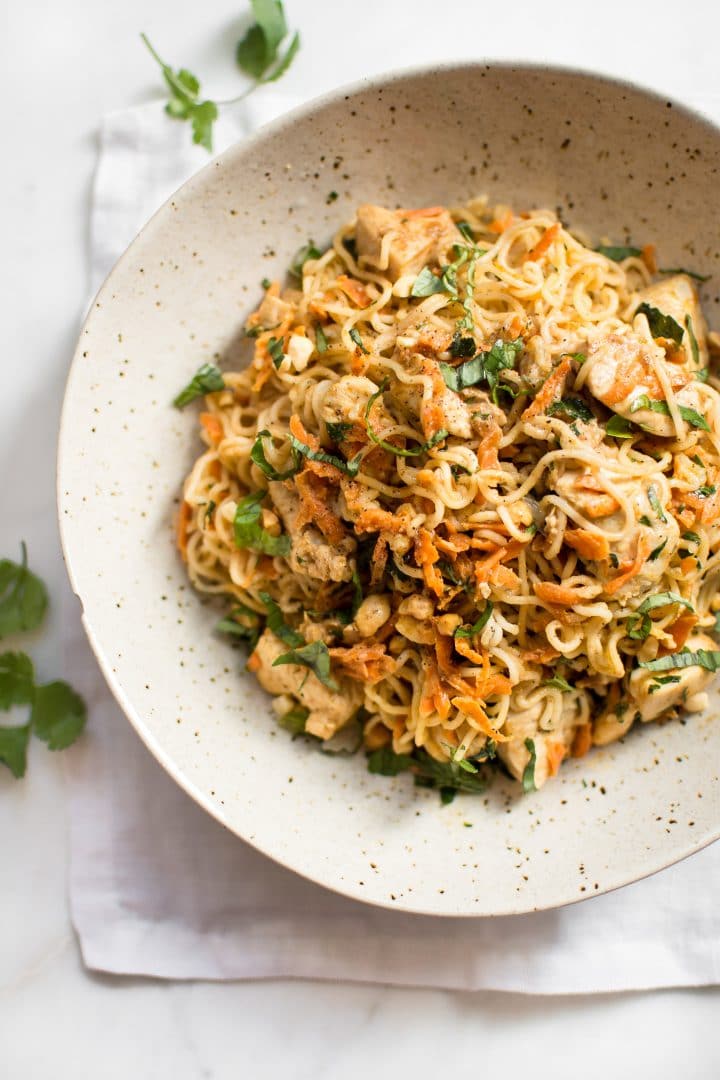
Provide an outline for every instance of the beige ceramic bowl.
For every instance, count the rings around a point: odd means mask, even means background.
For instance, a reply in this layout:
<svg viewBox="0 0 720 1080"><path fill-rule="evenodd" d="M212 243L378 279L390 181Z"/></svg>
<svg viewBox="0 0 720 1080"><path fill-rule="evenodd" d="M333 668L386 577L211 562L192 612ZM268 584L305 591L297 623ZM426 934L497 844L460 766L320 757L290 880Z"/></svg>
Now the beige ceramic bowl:
<svg viewBox="0 0 720 1080"><path fill-rule="evenodd" d="M133 725L168 772L211 814L247 842L318 883L373 904L440 915L488 915L548 908L598 894L647 875L697 850L720 835L720 793L715 712L663 727L647 725L619 744L563 766L560 779L528 797L500 778L485 797L462 797L443 808L436 793L367 773L362 755L350 759L327 756L277 730L266 696L243 670L243 657L211 632L218 614L192 591L174 548L172 523L184 474L199 450L196 410L174 411L169 402L200 363L218 357L229 367L248 361L240 327L259 298L261 277L282 275L296 249L310 237L323 243L361 201L414 206L454 202L481 193L520 206L549 206L597 238L657 242L665 265L689 265L716 277L704 291L706 312L716 327L720 216L717 212L720 133L697 115L638 88L586 74L538 67L477 64L422 71L373 81L336 93L295 111L213 161L181 189L142 231L104 285L83 330L67 387L60 444L59 504L63 541L73 585L83 604L86 630L110 686Z"/></svg>

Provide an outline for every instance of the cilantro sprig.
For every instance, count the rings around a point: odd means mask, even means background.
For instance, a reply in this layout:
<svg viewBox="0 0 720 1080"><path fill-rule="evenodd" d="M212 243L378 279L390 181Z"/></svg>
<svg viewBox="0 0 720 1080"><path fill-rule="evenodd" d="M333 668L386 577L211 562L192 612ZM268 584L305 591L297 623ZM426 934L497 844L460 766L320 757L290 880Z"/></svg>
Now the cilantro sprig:
<svg viewBox="0 0 720 1080"><path fill-rule="evenodd" d="M300 47L300 38L297 31L290 36L281 0L250 0L255 21L236 46L235 59L240 70L252 80L249 87L232 99L217 101L201 96L201 83L194 74L185 68L174 69L161 58L145 34L139 36L160 68L169 93L168 101L165 107L167 114L175 119L191 122L193 142L211 152L213 147L213 127L221 107L238 103L259 87L279 79L289 68Z"/></svg>
<svg viewBox="0 0 720 1080"><path fill-rule="evenodd" d="M87 711L83 700L65 681L56 681L45 684L37 684L32 659L24 652L8 651L0 655L0 711L6 712L14 707L27 706L30 710L29 717L22 725L0 726L0 759L17 779L25 775L27 764L27 752L31 734L45 742L51 750L64 749L76 740L85 726ZM26 548L23 542L21 564L6 559L0 560L0 638L12 633L34 630L42 624L48 605L47 592L43 582L28 569Z"/></svg>

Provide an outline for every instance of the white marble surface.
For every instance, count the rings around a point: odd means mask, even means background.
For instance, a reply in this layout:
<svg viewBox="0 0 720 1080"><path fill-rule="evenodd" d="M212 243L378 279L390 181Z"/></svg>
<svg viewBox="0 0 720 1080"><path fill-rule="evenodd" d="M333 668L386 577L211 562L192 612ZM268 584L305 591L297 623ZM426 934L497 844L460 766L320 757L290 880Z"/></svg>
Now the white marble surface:
<svg viewBox="0 0 720 1080"><path fill-rule="evenodd" d="M12 1080L151 1077L155 1080L238 1077L361 1077L371 1065L377 1077L441 1075L476 1061L485 1071L513 1061L518 1068L561 1080L579 1073L711 1078L720 1074L720 1044L715 1033L720 989L558 1000L284 982L227 985L169 984L88 976L83 972L66 909L67 825L61 760L37 745L23 784L1 774L2 874L0 881L0 1075ZM135 35L144 28L169 58L197 70L219 96L229 96L235 84L230 55L243 4L212 0L193 8L162 0L128 0L108 6L87 0L4 0L0 47L8 104L3 114L4 160L0 175L0 209L4 247L0 268L3 344L0 408L0 553L12 553L22 535L28 542L35 564L56 596L65 581L54 518L54 445L62 388L86 290L85 247L88 197L100 113L147 99L157 81ZM287 92L308 96L367 72L454 56L509 56L560 61L625 75L689 100L720 94L715 53L697 42L717 40L720 10L689 0L681 20L669 3L604 3L601 8L553 0L541 7L526 0L502 7L458 2L439 5L425 1L287 0L292 20L303 31L304 47L287 80ZM32 646L41 678L58 675L60 626L56 611L44 636Z"/></svg>

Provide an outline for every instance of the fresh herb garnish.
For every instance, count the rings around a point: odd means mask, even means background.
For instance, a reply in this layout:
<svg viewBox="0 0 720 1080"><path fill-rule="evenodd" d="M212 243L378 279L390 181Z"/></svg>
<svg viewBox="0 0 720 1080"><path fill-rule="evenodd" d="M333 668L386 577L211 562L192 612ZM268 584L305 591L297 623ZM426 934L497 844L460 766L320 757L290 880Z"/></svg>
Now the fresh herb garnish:
<svg viewBox="0 0 720 1080"><path fill-rule="evenodd" d="M260 635L260 617L257 612L242 604L237 604L228 616L220 620L215 627L216 632L226 634L247 643L250 649L254 649ZM241 623L240 619L246 620Z"/></svg>
<svg viewBox="0 0 720 1080"><path fill-rule="evenodd" d="M369 350L364 345L362 338L356 327L352 327L349 331L349 335L352 340L364 354L369 355Z"/></svg>
<svg viewBox="0 0 720 1080"><path fill-rule="evenodd" d="M469 244L474 245L474 238L471 226L467 221L460 221L455 223L456 227L467 241Z"/></svg>
<svg viewBox="0 0 720 1080"><path fill-rule="evenodd" d="M405 458L414 457L427 452L448 437L448 431L442 428L426 442L413 449L398 448L377 435L370 424L370 414L375 403L385 390L387 386L387 379L384 379L377 391L369 397L365 410L365 423L367 433L372 442L393 454Z"/></svg>
<svg viewBox="0 0 720 1080"><path fill-rule="evenodd" d="M261 501L266 497L266 492L257 492L248 495L237 504L233 525L235 543L238 548L246 548L272 556L288 556L291 549L290 537L286 535L274 536L268 533L259 523L262 513Z"/></svg>
<svg viewBox="0 0 720 1080"><path fill-rule="evenodd" d="M495 398L497 392L500 371L504 369L514 369L516 360L523 347L523 340L519 338L510 342L496 341L488 352L479 354L472 359L456 367L443 363L438 364L447 387L456 392L486 381Z"/></svg>
<svg viewBox="0 0 720 1080"><path fill-rule="evenodd" d="M289 268L289 273L298 280L302 280L302 273L304 265L308 260L315 260L319 258L321 253L315 246L312 240L309 240L307 244L298 249L293 258Z"/></svg>
<svg viewBox="0 0 720 1080"><path fill-rule="evenodd" d="M333 422L326 422L326 427L328 435L332 442L338 445L344 441L348 433L354 428L354 423L346 421Z"/></svg>
<svg viewBox="0 0 720 1080"><path fill-rule="evenodd" d="M450 355L455 358L468 358L473 356L476 351L476 343L473 337L465 336L464 338L458 329L454 334L449 350Z"/></svg>
<svg viewBox="0 0 720 1080"><path fill-rule="evenodd" d="M250 453L251 459L269 479L280 481L286 480L297 474L300 468L300 456L294 449L292 453L292 465L286 470L279 473L267 460L263 446L263 439L272 437L270 432L266 429L258 433Z"/></svg>
<svg viewBox="0 0 720 1080"><path fill-rule="evenodd" d="M694 612L694 607L690 602L677 593L669 591L650 596L640 604L637 610L641 613L645 613L658 607L667 606L671 604L678 604L686 607L689 611Z"/></svg>
<svg viewBox="0 0 720 1080"><path fill-rule="evenodd" d="M622 439L631 438L638 434L637 429L626 419L618 415L614 415L608 422L605 429L607 435Z"/></svg>
<svg viewBox="0 0 720 1080"><path fill-rule="evenodd" d="M480 633L488 622L493 610L493 605L492 601L488 600L484 609L475 623L469 626L461 626L456 629L454 633L454 638L471 638Z"/></svg>
<svg viewBox="0 0 720 1080"><path fill-rule="evenodd" d="M320 681L330 690L338 692L340 688L330 674L330 657L326 644L321 641L315 641L308 644L292 648L289 652L277 657L273 662L273 666L277 666L289 664L295 664L306 667L313 672Z"/></svg>
<svg viewBox="0 0 720 1080"><path fill-rule="evenodd" d="M267 349L270 356L276 369L278 370L285 356L284 351L284 343L283 339L279 339L271 336L267 345Z"/></svg>
<svg viewBox="0 0 720 1080"><path fill-rule="evenodd" d="M593 414L586 404L580 399L576 398L567 398L552 403L547 410L547 415L554 416L560 414L564 414L575 420L579 419L587 423L593 420Z"/></svg>
<svg viewBox="0 0 720 1080"><path fill-rule="evenodd" d="M530 738L526 738L524 744L530 755L529 760L523 772L522 779L523 792L526 794L536 790L535 776L536 756L536 752L534 740Z"/></svg>
<svg viewBox="0 0 720 1080"><path fill-rule="evenodd" d="M542 685L559 689L564 693L573 692L573 687L561 676L555 676L550 679L544 681Z"/></svg>
<svg viewBox="0 0 720 1080"><path fill-rule="evenodd" d="M327 351L328 345L327 339L322 326L318 323L315 328L316 342L316 349L319 354L323 354Z"/></svg>
<svg viewBox="0 0 720 1080"><path fill-rule="evenodd" d="M278 724L283 728L291 733L295 737L305 732L305 725L310 711L304 706L297 705L290 710L278 719Z"/></svg>
<svg viewBox="0 0 720 1080"><path fill-rule="evenodd" d="M486 787L485 781L470 762L465 762L465 767L458 761L438 762L423 750L417 750L411 755L394 753L390 747L382 747L368 755L368 769L371 773L387 776L396 776L405 771L412 771L419 786L432 787L439 790L443 804L450 802L457 791L464 791L472 793L482 793Z"/></svg>
<svg viewBox="0 0 720 1080"><path fill-rule="evenodd" d="M695 335L691 316L688 314L685 320L685 326L688 332L693 360L696 366L699 366L700 361L699 354L699 346Z"/></svg>
<svg viewBox="0 0 720 1080"><path fill-rule="evenodd" d="M691 531L687 531L682 534L682 539L695 543L699 545L701 542L701 537L696 533Z"/></svg>
<svg viewBox="0 0 720 1080"><path fill-rule="evenodd" d="M199 397L224 389L225 385L222 374L216 366L211 364L203 364L198 370L188 384L174 399L173 404L176 408L182 408Z"/></svg>
<svg viewBox="0 0 720 1080"><path fill-rule="evenodd" d="M665 415L670 415L670 410L666 401L653 401L645 393L635 398L630 411L634 413L642 409ZM694 409L679 404L678 410L682 418L693 427L707 431L711 431L707 421Z"/></svg>
<svg viewBox="0 0 720 1080"><path fill-rule="evenodd" d="M663 508L660 502L655 489L654 485L649 485L647 490L648 500L651 507L660 521L666 523L667 519L664 513Z"/></svg>
<svg viewBox="0 0 720 1080"><path fill-rule="evenodd" d="M666 538L662 543L652 550L648 557L648 561L655 561L659 556L667 545L668 539Z"/></svg>
<svg viewBox="0 0 720 1080"><path fill-rule="evenodd" d="M25 653L17 652L6 652L0 656L0 710L7 711L13 706L31 703L33 699L34 689L34 669L31 659Z"/></svg>
<svg viewBox="0 0 720 1080"><path fill-rule="evenodd" d="M684 331L678 322L671 316L665 314L655 307L643 302L637 308L635 314L644 314L647 319L650 331L653 337L673 340L678 344L682 342Z"/></svg>
<svg viewBox="0 0 720 1080"><path fill-rule="evenodd" d="M699 666L711 672L720 671L720 651L700 649L694 652L686 650L650 661L641 662L639 666L652 671L662 671L678 669L694 666Z"/></svg>
<svg viewBox="0 0 720 1080"><path fill-rule="evenodd" d="M711 275L703 275L691 270L683 268L659 268L657 273L671 275L684 274L701 283L710 279Z"/></svg>
<svg viewBox="0 0 720 1080"><path fill-rule="evenodd" d="M630 257L640 257L642 253L641 249L633 246L611 245L600 245L594 250L612 261L620 262Z"/></svg>
<svg viewBox="0 0 720 1080"><path fill-rule="evenodd" d="M291 435L289 440L294 451L312 460L326 463L331 465L352 477L356 476L359 470L360 464L360 457L359 455L347 461L340 457L325 452L320 450L314 450L298 439L295 436Z"/></svg>
<svg viewBox="0 0 720 1080"><path fill-rule="evenodd" d="M707 498L715 494L717 489L715 485L703 485L691 493L695 496L702 499Z"/></svg>
<svg viewBox="0 0 720 1080"><path fill-rule="evenodd" d="M204 522L207 526L212 520L213 515L216 509L217 505L215 500L210 499L206 505L204 516Z"/></svg>
<svg viewBox="0 0 720 1080"><path fill-rule="evenodd" d="M239 68L254 81L249 88L231 100L218 102L200 99L200 82L188 69L174 70L161 59L145 35L141 33L141 38L160 68L169 91L169 98L165 111L173 118L191 121L193 141L212 151L213 125L218 116L219 106L235 104L261 85L277 80L289 67L300 46L299 35L295 32L283 52L280 47L288 34L282 3L278 0L250 0L255 20L236 48L236 61Z"/></svg>
<svg viewBox="0 0 720 1080"><path fill-rule="evenodd" d="M293 648L304 645L305 641L304 637L286 624L281 609L268 593L260 591L258 595L267 611L267 627L285 644Z"/></svg>
<svg viewBox="0 0 720 1080"><path fill-rule="evenodd" d="M626 621L626 633L628 637L634 640L645 641L650 634L652 627L652 622L648 614L641 614L636 613L629 615Z"/></svg>
<svg viewBox="0 0 720 1080"><path fill-rule="evenodd" d="M447 291L445 282L442 276L435 275L427 266L421 270L412 287L410 295L415 298L422 297L426 297L438 293Z"/></svg>
<svg viewBox="0 0 720 1080"><path fill-rule="evenodd" d="M78 738L85 726L87 711L83 700L65 681L55 681L35 688L30 720L30 726L37 737L46 742L50 750L59 750L67 748Z"/></svg>
<svg viewBox="0 0 720 1080"><path fill-rule="evenodd" d="M48 602L47 592L43 582L28 569L26 544L21 542L21 564L8 559L0 559L0 639L14 633L33 630L39 626L44 617Z"/></svg>

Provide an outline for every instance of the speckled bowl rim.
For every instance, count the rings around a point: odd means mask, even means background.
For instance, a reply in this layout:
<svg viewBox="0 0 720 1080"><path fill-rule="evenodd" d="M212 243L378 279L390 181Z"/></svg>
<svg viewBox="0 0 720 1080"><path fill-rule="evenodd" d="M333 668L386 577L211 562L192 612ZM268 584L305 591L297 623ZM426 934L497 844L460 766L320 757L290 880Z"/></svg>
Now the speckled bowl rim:
<svg viewBox="0 0 720 1080"><path fill-rule="evenodd" d="M241 840L281 866L330 891L373 907L379 907L398 913L439 918L492 918L552 910L577 904L641 881L685 860L720 839L720 820L706 834L682 851L674 851L668 858L652 859L638 871L613 873L597 892L529 907L509 907L488 913L467 910L444 913L429 909L411 900L401 905L378 898L371 898L349 884L329 881L307 869L301 857L292 858L279 854L242 834L230 824L221 808L190 780L151 731L124 691L107 658L84 609L83 599L78 590L62 513L64 450L67 437L70 390L83 350L83 335L92 318L94 308L110 290L115 272L123 266L136 241L154 228L157 220L164 218L173 202L193 194L220 163L230 163L236 155L249 153L253 147L325 107L339 104L345 98L363 92L383 90L418 77L454 72L503 69L553 75L586 78L619 91L628 90L669 106L704 126L720 141L720 126L701 110L638 82L578 66L502 58L425 63L403 67L394 71L356 80L325 92L283 113L216 155L177 189L153 214L116 262L95 295L82 325L66 382L58 432L56 471L56 496L61 547L71 587L83 607L81 619L85 633L104 678L114 698L147 748L173 780L212 817Z"/></svg>

